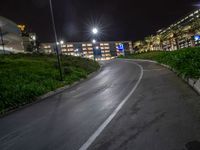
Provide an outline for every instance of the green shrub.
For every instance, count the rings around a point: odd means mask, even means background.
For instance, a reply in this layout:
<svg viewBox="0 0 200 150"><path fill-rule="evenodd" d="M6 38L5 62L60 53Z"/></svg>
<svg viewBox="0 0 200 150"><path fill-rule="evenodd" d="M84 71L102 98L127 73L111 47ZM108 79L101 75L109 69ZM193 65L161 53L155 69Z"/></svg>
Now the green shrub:
<svg viewBox="0 0 200 150"><path fill-rule="evenodd" d="M149 52L138 54L137 54L126 56L127 58L140 59L146 59L158 61L160 63L162 63L170 66L175 69L178 73L185 76L185 77L196 78L200 78L200 48L198 47L194 47L196 48L187 48L175 51L167 52L163 51Z"/></svg>

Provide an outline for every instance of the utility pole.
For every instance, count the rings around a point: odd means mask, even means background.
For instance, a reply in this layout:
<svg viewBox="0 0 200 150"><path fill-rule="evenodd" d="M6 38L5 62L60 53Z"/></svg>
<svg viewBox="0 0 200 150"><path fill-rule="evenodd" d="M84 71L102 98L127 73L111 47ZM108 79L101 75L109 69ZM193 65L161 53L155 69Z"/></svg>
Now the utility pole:
<svg viewBox="0 0 200 150"><path fill-rule="evenodd" d="M5 53L5 49L4 45L3 34L2 27L0 27L0 31L1 43L3 50L4 55Z"/></svg>
<svg viewBox="0 0 200 150"><path fill-rule="evenodd" d="M56 29L54 17L53 8L52 4L52 0L49 0L50 8L52 23L54 33L55 43L55 47L57 58L59 68L60 74L60 80L63 81L62 70L60 56L58 49L58 44L57 46L58 41Z"/></svg>

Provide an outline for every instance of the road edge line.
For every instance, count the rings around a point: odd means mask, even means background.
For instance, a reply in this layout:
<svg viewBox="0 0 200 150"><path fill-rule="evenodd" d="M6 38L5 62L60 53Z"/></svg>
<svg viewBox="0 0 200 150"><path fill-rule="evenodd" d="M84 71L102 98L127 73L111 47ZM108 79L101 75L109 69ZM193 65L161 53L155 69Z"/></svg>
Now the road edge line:
<svg viewBox="0 0 200 150"><path fill-rule="evenodd" d="M182 75L179 75L176 70L168 65L160 63L159 62L145 59L122 59L125 60L139 61L142 62L149 62L158 64L170 70L174 73L180 78L187 84L199 95L200 95L200 78L198 79L187 78Z"/></svg>
<svg viewBox="0 0 200 150"><path fill-rule="evenodd" d="M133 62L130 63L133 63L139 67L140 69L140 76L138 80L133 88L130 92L117 107L111 114L98 128L89 138L79 149L80 150L87 150L93 143L97 138L103 131L107 126L113 119L121 109L128 100L130 97L135 91L139 85L143 77L144 71L143 67L137 63Z"/></svg>

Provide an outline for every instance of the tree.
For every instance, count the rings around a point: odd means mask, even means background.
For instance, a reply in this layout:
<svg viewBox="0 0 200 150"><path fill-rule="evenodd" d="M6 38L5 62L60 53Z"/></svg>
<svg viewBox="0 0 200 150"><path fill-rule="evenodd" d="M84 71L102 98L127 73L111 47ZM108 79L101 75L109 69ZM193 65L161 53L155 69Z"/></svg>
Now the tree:
<svg viewBox="0 0 200 150"><path fill-rule="evenodd" d="M135 49L136 47L136 51L141 51L144 45L144 42L142 41L136 41L133 46Z"/></svg>
<svg viewBox="0 0 200 150"><path fill-rule="evenodd" d="M166 37L169 41L172 49L173 49L174 44L174 40L176 44L176 48L179 49L180 49L179 40L179 39L182 34L182 28L180 25L179 27L173 28L170 29L166 35Z"/></svg>
<svg viewBox="0 0 200 150"><path fill-rule="evenodd" d="M147 45L147 50L153 50L153 48L154 36L152 34L151 36L145 37L145 41Z"/></svg>
<svg viewBox="0 0 200 150"><path fill-rule="evenodd" d="M163 50L163 43L165 39L165 35L163 34L158 34L154 37L153 44L156 50Z"/></svg>

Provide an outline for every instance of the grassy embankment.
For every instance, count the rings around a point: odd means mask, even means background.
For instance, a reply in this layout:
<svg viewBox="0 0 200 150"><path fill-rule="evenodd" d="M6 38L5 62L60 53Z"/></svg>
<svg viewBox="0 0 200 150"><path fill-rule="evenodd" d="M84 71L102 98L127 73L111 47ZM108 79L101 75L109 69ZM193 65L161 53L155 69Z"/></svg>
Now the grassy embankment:
<svg viewBox="0 0 200 150"><path fill-rule="evenodd" d="M148 52L135 54L127 56L126 57L126 58L133 59L144 59L153 60L163 64L165 64L171 67L176 70L178 74L183 76L187 78L192 78L196 79L200 78L200 48L196 47L197 48L187 48L176 51L168 52L159 51L155 52ZM121 58L123 58L122 56Z"/></svg>
<svg viewBox="0 0 200 150"><path fill-rule="evenodd" d="M32 102L39 96L63 86L71 84L76 81L80 80L81 78L85 78L91 73L99 69L99 64L91 60L81 58L77 57L67 56L62 56L62 62L64 78L64 81L60 81L59 73L57 65L56 57L52 55L51 56L43 55L27 55L20 54L16 55L0 55L0 114L2 114L6 111Z"/></svg>

